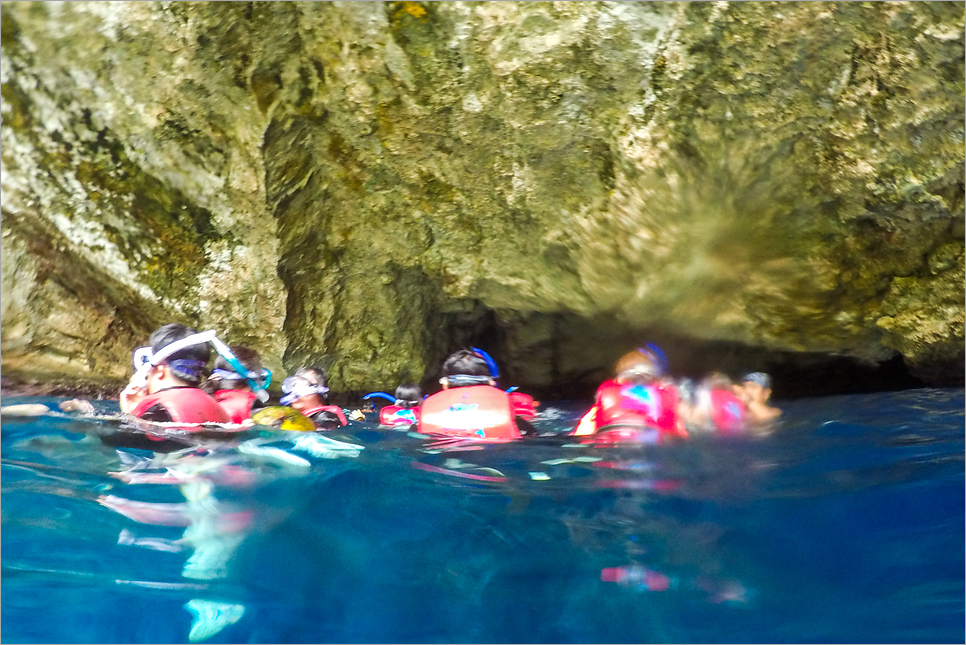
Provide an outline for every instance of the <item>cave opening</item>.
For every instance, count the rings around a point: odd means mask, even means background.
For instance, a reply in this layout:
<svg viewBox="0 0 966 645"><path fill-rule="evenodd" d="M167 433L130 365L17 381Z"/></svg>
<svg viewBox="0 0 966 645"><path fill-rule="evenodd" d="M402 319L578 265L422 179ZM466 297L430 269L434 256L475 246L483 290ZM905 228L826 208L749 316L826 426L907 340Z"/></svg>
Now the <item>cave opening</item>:
<svg viewBox="0 0 966 645"><path fill-rule="evenodd" d="M516 386L542 400L592 399L598 384L610 376L614 361L626 352L653 342L667 354L671 377L700 379L714 371L721 371L736 380L751 371L764 371L772 376L774 398L786 400L809 397L902 390L955 383L929 383L913 374L900 354L881 362L871 362L832 353L777 350L728 341L699 339L661 329L635 329L610 316L589 318L567 313L548 314L495 311L475 303L472 307L448 319L445 349L432 365L440 365L448 354L459 349L478 347L489 353L500 367L501 377L497 384L504 388ZM427 375L423 385L432 389L438 376L438 368Z"/></svg>

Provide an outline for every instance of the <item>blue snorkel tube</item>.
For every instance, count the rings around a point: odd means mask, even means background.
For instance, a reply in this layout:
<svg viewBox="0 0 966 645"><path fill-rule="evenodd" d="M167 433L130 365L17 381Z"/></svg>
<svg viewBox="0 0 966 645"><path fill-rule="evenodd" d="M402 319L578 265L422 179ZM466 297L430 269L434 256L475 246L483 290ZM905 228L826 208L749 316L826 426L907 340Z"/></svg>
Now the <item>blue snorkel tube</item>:
<svg viewBox="0 0 966 645"><path fill-rule="evenodd" d="M212 337L209 341L221 357L222 356L236 372L246 380L258 399L264 403L268 401L269 397L267 389L271 382L272 374L268 369L262 369L260 373L249 371L234 354L228 346L216 337Z"/></svg>
<svg viewBox="0 0 966 645"><path fill-rule="evenodd" d="M384 392L374 392L363 396L363 400L367 400L375 398L381 398L386 400L394 404L396 400L396 397Z"/></svg>
<svg viewBox="0 0 966 645"><path fill-rule="evenodd" d="M485 360L490 370L492 379L495 379L500 377L499 369L497 364L493 358L488 353L481 349L473 347L472 351ZM518 386L513 386L506 389L506 393L511 393L519 389Z"/></svg>
<svg viewBox="0 0 966 645"><path fill-rule="evenodd" d="M650 353L656 360L656 364L662 375L667 373L669 370L669 360L663 351L654 343L647 343L646 348L639 348L637 349L643 353Z"/></svg>
<svg viewBox="0 0 966 645"><path fill-rule="evenodd" d="M492 379L500 378L499 369L493 358L486 352L478 348L472 347L472 351L479 356L484 359L489 368Z"/></svg>

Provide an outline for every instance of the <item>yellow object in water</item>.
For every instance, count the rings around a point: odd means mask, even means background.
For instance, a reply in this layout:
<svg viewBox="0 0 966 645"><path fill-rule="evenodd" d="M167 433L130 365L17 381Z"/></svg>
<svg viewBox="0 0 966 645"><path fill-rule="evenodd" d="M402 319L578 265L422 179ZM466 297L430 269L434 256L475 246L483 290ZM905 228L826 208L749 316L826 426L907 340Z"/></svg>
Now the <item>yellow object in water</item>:
<svg viewBox="0 0 966 645"><path fill-rule="evenodd" d="M307 432L316 431L316 426L312 421L300 412L291 407L283 406L273 406L260 409L254 412L251 418L258 425L269 427L282 430Z"/></svg>

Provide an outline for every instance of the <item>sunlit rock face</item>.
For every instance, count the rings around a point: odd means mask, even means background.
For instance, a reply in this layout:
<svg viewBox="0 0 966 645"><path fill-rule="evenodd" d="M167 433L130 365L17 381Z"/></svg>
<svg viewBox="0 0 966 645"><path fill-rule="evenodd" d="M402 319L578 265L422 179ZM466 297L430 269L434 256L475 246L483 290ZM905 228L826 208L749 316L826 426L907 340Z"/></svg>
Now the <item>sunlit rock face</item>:
<svg viewBox="0 0 966 645"><path fill-rule="evenodd" d="M170 319L219 330L226 341L250 344L278 371L312 360L328 363L335 389L372 390L435 377L440 360L452 349L476 344L498 356L509 383L543 389L596 381L624 350L654 339L665 344L674 370L764 368L792 356L844 356L874 364L900 355L914 373L934 383L962 382L964 345L964 24L962 3L465 3L271 2L249 3L33 3L2 5L2 356L4 377L120 380L129 372L130 349Z"/></svg>

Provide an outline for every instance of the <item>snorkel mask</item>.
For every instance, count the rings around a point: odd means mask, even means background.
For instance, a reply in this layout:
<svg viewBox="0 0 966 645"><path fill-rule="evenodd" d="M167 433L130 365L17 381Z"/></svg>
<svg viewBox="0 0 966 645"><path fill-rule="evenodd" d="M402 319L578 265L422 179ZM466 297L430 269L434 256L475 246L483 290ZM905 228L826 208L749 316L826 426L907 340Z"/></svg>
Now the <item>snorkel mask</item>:
<svg viewBox="0 0 966 645"><path fill-rule="evenodd" d="M329 391L329 388L312 382L303 376L294 375L285 378L282 384L282 390L285 395L280 400L281 405L287 405L299 398L315 394L323 396Z"/></svg>
<svg viewBox="0 0 966 645"><path fill-rule="evenodd" d="M494 379L490 376L469 375L461 374L455 374L457 375L445 376L439 379L440 384L446 385L452 387L460 387L478 385L492 385Z"/></svg>
<svg viewBox="0 0 966 645"><path fill-rule="evenodd" d="M164 362L175 353L194 345L208 343L215 339L215 334L214 330L210 330L189 336L169 344L162 348L155 354L151 347L139 347L133 353L133 361L135 373L130 382L139 387L145 387L147 383L147 376L150 370ZM184 371L192 372L196 370L200 374L205 364L200 361L185 359L178 359L169 362L175 369L180 368Z"/></svg>

